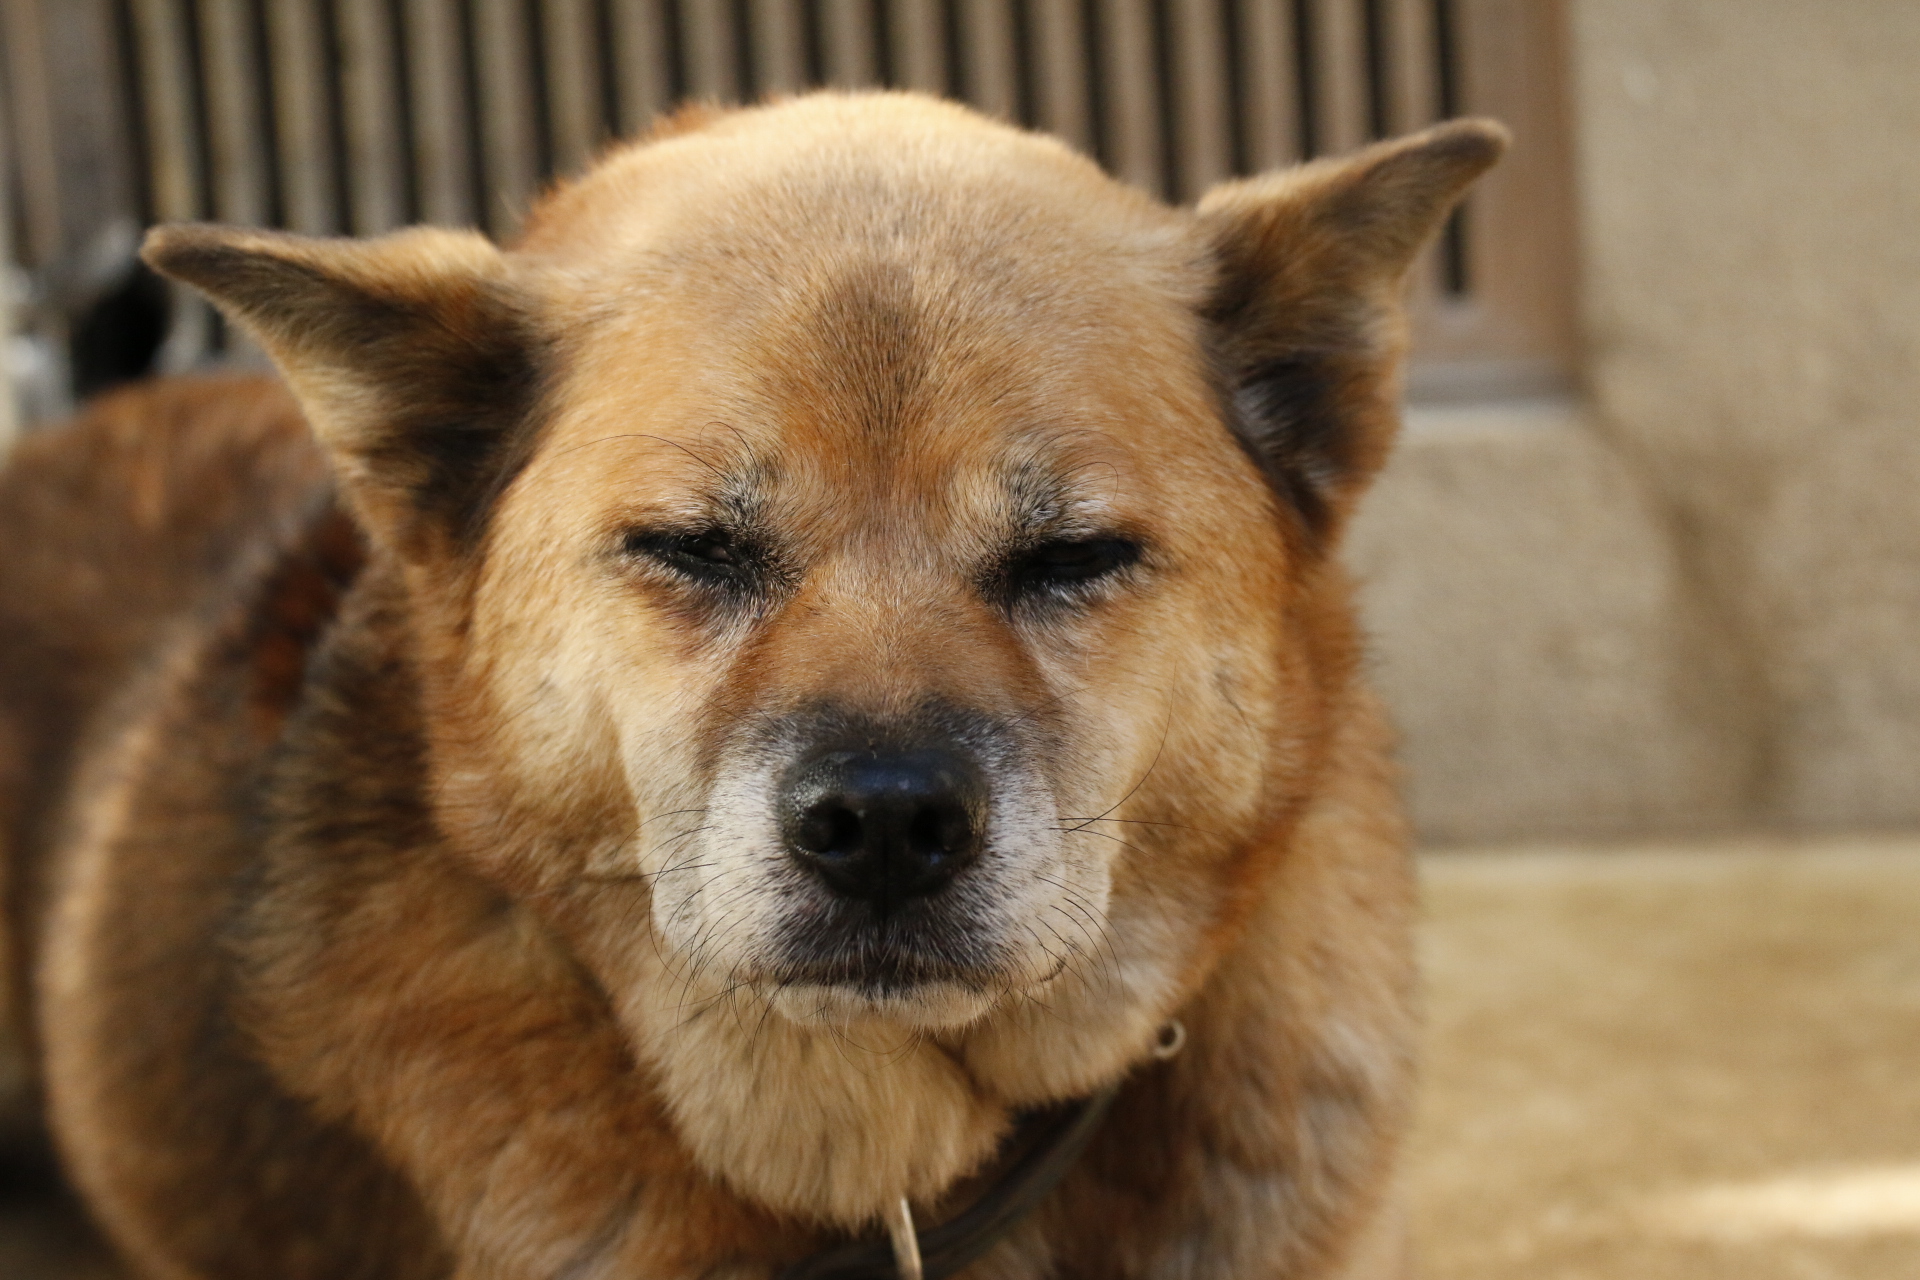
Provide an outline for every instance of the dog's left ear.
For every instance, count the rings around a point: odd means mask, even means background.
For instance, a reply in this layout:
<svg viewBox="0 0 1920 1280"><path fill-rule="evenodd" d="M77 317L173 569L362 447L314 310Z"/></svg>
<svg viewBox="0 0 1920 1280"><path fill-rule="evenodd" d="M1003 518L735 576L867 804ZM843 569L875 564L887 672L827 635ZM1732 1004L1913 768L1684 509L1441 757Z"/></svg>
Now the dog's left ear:
<svg viewBox="0 0 1920 1280"><path fill-rule="evenodd" d="M1497 161L1508 143L1507 130L1492 121L1460 120L1333 159L1215 187L1198 203L1196 215L1219 272L1204 313L1227 387L1234 429L1318 543L1330 543L1359 492L1385 459L1397 424L1398 363L1405 344L1402 296L1405 275L1418 253L1474 179Z"/></svg>
<svg viewBox="0 0 1920 1280"><path fill-rule="evenodd" d="M156 270L201 289L256 338L284 373L320 442L330 454L342 489L373 539L416 561L457 546L473 534L486 505L506 477L535 407L541 363L533 307L511 281L505 257L476 233L417 228L369 240L324 239L201 224L159 226L149 233L142 255Z"/></svg>

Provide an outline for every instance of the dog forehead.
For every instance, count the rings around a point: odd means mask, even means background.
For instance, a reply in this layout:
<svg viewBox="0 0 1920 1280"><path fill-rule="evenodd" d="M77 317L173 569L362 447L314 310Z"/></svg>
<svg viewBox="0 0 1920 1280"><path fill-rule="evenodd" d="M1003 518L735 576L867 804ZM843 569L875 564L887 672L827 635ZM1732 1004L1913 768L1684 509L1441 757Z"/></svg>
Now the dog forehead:
<svg viewBox="0 0 1920 1280"><path fill-rule="evenodd" d="M1039 491L1042 477L1100 470L1109 490L1122 473L1152 474L1161 454L1226 454L1229 469L1242 465L1219 420L1200 339L1199 305L1208 267L1185 217L1112 180L1063 146L924 99L821 98L722 116L718 124L619 154L537 212L524 252L546 265L551 305L568 336L547 452L621 435L635 442L623 450L644 489L713 488L716 462L819 495L862 487L867 510L933 494Z"/></svg>
<svg viewBox="0 0 1920 1280"><path fill-rule="evenodd" d="M1240 462L1218 419L1188 315L1164 306L1123 309L1060 287L1052 295L1018 293L998 279L888 251L835 253L791 274L781 289L715 302L707 282L695 279L653 294L649 303L580 336L556 391L559 407L545 452L591 454L606 481L628 492L776 499L791 509L852 501L846 515L917 508L923 521L1037 520L1098 504L1138 505L1163 466L1213 452Z"/></svg>

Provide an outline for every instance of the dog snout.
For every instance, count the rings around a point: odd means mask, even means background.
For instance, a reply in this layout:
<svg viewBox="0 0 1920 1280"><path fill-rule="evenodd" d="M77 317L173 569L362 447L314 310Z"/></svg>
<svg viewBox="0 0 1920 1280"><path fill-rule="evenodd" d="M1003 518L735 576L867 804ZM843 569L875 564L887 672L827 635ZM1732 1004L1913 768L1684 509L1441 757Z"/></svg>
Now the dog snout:
<svg viewBox="0 0 1920 1280"><path fill-rule="evenodd" d="M979 856L985 837L987 790L980 770L960 752L941 748L899 749L821 749L795 763L780 791L782 831L789 853L840 895L870 903L882 914L907 900L936 894Z"/></svg>

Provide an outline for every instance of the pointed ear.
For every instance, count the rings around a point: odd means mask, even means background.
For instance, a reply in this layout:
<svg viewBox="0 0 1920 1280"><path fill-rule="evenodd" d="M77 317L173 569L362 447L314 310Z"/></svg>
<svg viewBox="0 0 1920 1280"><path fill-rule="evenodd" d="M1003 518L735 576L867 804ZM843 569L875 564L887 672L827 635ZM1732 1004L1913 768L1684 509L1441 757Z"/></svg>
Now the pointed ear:
<svg viewBox="0 0 1920 1280"><path fill-rule="evenodd" d="M1205 315L1227 389L1234 429L1319 544L1331 543L1360 490L1384 460L1397 426L1398 363L1404 347L1403 280L1413 260L1472 181L1501 157L1508 131L1492 121L1461 120L1370 147L1358 153L1215 187L1198 203L1196 215L1219 268Z"/></svg>
<svg viewBox="0 0 1920 1280"><path fill-rule="evenodd" d="M453 549L477 536L488 506L528 445L541 364L530 304L509 281L506 260L490 242L474 233L416 229L365 241L311 238L200 224L160 226L149 233L142 255L155 270L199 288L258 340L284 372L322 445L331 453L343 490L374 538L417 560L435 543Z"/></svg>

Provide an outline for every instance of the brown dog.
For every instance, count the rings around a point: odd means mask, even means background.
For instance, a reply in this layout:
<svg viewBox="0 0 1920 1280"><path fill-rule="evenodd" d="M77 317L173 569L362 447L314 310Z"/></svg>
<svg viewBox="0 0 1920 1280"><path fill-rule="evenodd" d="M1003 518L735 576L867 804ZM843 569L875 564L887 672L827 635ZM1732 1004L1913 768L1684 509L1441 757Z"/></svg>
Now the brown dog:
<svg viewBox="0 0 1920 1280"><path fill-rule="evenodd" d="M1503 147L1498 127L1468 122L1212 192L1193 211L1164 208L1051 141L912 95L816 96L750 111L684 115L542 202L511 252L472 234L421 229L361 243L192 226L156 231L148 260L211 294L275 356L299 407L266 382L162 385L125 395L22 451L0 496L11 895L54 1132L75 1180L125 1256L152 1277L761 1277L876 1229L905 1197L925 1225L990 1195L1033 1132L1021 1117L1121 1085L1089 1148L972 1275L1382 1277L1400 1274L1389 1184L1409 1096L1409 873L1377 715L1358 684L1347 588L1331 553L1394 432L1402 275L1447 208ZM1151 1053L1177 1017L1187 1044L1168 1062Z"/></svg>

